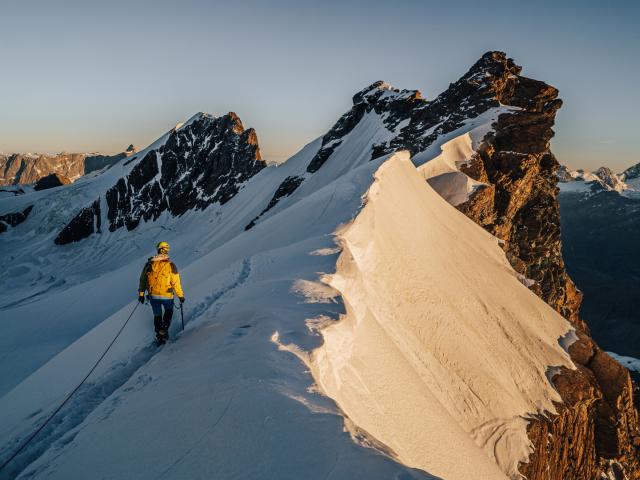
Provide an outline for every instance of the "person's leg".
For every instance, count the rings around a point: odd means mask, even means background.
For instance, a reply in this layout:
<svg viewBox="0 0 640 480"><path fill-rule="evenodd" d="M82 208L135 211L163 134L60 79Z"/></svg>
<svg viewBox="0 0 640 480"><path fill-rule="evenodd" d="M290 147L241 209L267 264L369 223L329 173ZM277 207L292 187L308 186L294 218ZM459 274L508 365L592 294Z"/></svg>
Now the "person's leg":
<svg viewBox="0 0 640 480"><path fill-rule="evenodd" d="M164 300L163 299L164 315L162 321L162 326L164 331L168 332L171 322L173 314L174 306L173 299L168 299Z"/></svg>
<svg viewBox="0 0 640 480"><path fill-rule="evenodd" d="M154 317L154 325L155 333L158 334L162 328L162 305L160 300L154 299L152 298L149 300L151 305Z"/></svg>

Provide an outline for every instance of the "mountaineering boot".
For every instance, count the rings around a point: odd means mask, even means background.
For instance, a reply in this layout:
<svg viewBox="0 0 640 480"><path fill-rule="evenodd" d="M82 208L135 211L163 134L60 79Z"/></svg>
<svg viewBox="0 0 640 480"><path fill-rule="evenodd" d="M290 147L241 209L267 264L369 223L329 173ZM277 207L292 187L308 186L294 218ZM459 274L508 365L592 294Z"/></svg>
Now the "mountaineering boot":
<svg viewBox="0 0 640 480"><path fill-rule="evenodd" d="M162 344L166 342L165 336L161 334L162 330L162 316L154 316L154 327L156 335L156 340L158 344Z"/></svg>
<svg viewBox="0 0 640 480"><path fill-rule="evenodd" d="M161 329L156 335L156 339L158 344L161 345L165 344L168 340L168 332L165 330Z"/></svg>

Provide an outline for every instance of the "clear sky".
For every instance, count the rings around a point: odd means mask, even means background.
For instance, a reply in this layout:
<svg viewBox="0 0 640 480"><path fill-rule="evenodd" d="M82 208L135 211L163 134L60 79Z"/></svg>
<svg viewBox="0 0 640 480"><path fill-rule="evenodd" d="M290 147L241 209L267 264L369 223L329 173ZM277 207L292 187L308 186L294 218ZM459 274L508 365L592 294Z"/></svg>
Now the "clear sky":
<svg viewBox="0 0 640 480"><path fill-rule="evenodd" d="M380 78L400 88L420 89L426 98L433 98L466 71L487 50L504 50L524 68L524 74L557 86L565 103L558 115L553 149L562 164L593 169L605 163L618 171L640 161L638 129L640 62L640 1L519 1L317 0L243 1L185 0L0 0L0 152L121 151L130 143L143 148L172 126L199 111L221 114L235 110L246 125L256 128L264 158L281 161L327 130L349 106L352 94Z"/></svg>

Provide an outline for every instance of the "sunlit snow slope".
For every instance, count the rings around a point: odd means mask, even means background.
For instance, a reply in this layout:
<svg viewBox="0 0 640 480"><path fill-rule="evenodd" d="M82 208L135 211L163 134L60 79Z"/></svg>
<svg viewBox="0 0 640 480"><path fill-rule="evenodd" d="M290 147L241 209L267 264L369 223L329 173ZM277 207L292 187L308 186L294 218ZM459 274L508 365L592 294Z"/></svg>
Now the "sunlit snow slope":
<svg viewBox="0 0 640 480"><path fill-rule="evenodd" d="M573 365L557 340L569 331L569 323L520 283L494 238L444 201L421 177L407 155L397 154L380 167L366 196L365 207L352 223L337 232L342 251L335 274L324 276L324 281L341 293L347 312L340 321L322 330L324 345L311 354L310 365L323 391L336 400L351 420L393 449L404 463L450 478L502 478L491 458L506 472L516 478L518 462L527 460L530 451L526 431L526 415L554 410L552 402L561 400L545 377L549 365Z"/></svg>

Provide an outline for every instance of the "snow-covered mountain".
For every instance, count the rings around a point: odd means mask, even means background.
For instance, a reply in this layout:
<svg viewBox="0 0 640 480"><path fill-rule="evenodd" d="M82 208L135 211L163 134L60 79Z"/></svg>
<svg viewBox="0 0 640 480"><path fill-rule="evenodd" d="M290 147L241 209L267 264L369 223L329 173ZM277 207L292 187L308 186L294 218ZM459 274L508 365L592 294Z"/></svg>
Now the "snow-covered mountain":
<svg viewBox="0 0 640 480"><path fill-rule="evenodd" d="M104 155L96 153L78 153L40 154L24 153L0 154L0 186L9 185L19 185L32 184L49 175L56 175L68 181L62 183L68 183L77 179L84 175L110 166L135 153L135 147L131 144L124 152L113 155Z"/></svg>
<svg viewBox="0 0 640 480"><path fill-rule="evenodd" d="M633 198L640 197L640 185L639 164L630 168L619 174L614 173L609 167L601 167L593 172L589 172L582 169L571 171L564 166L561 166L558 172L559 185L561 193L576 193L590 195L605 192L613 191L625 196Z"/></svg>
<svg viewBox="0 0 640 480"><path fill-rule="evenodd" d="M231 113L218 118L199 113L146 148L103 172L88 175L65 187L0 196L1 236L0 310L6 325L0 341L0 459L8 458L74 388L129 317L130 323L91 377L47 427L2 471L0 476L26 478L389 478L578 479L620 473L638 475L638 420L629 372L594 344L578 314L580 297L563 266L555 184L558 165L549 148L555 112L561 105L556 88L520 75L521 69L502 52L488 52L440 96L428 102L419 93L376 82L355 95L350 110L326 133L279 166L266 166L260 158L256 134ZM157 241L169 241L185 287L184 333L174 321L172 343L160 349L152 345L151 311L135 301L138 274Z"/></svg>

